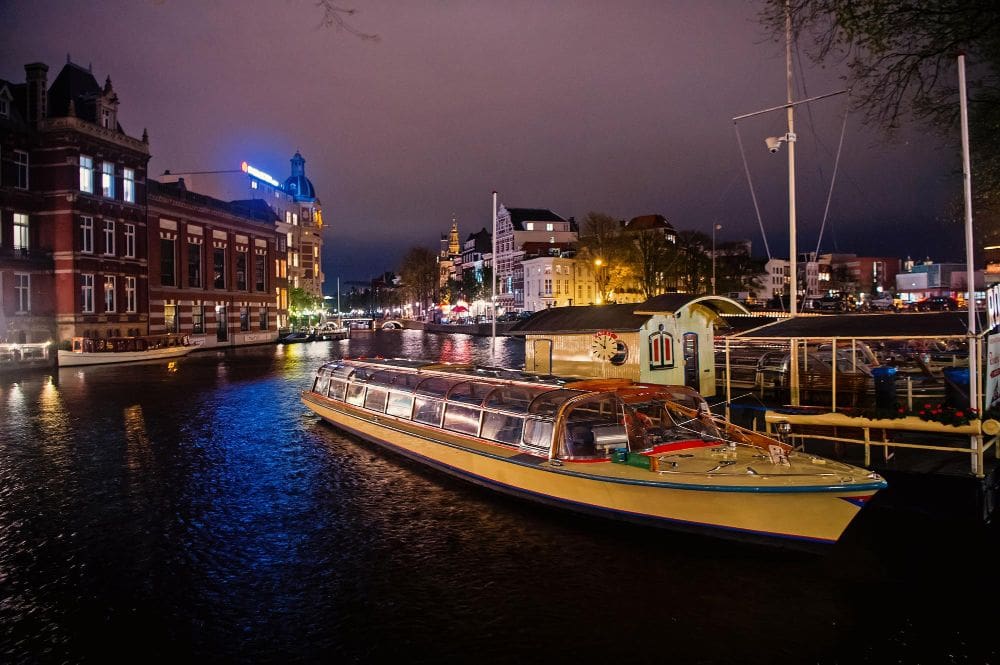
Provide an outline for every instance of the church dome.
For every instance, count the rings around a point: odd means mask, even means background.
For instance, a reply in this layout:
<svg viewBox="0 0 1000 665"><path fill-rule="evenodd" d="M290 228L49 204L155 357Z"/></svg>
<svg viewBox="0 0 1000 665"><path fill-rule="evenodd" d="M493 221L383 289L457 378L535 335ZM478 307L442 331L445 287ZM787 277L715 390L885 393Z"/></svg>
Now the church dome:
<svg viewBox="0 0 1000 665"><path fill-rule="evenodd" d="M314 186L309 179L305 176L304 167L305 161L301 154L297 151L291 159L291 176L285 181L284 186L285 191L292 195L297 200L315 200L316 198Z"/></svg>

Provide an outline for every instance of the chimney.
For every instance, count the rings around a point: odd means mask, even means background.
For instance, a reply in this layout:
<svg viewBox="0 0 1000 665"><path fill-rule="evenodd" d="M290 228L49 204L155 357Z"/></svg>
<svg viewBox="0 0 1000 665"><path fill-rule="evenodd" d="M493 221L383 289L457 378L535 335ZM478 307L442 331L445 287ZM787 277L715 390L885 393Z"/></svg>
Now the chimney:
<svg viewBox="0 0 1000 665"><path fill-rule="evenodd" d="M29 123L34 124L47 117L47 76L48 66L43 63L32 63L25 65L27 88L27 119Z"/></svg>

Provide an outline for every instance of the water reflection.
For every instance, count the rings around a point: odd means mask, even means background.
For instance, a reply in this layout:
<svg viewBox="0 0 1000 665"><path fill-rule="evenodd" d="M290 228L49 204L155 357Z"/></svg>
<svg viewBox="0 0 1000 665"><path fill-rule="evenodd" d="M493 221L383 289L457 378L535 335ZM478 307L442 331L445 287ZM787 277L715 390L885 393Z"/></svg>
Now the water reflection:
<svg viewBox="0 0 1000 665"><path fill-rule="evenodd" d="M580 660L719 663L996 662L989 615L970 611L983 589L926 571L962 571L969 551L992 551L996 544L973 541L957 528L895 521L861 525L829 560L754 549L678 534L620 527L510 500L411 463L317 421L301 404L299 395L319 363L341 356L404 357L520 367L524 360L521 340L499 337L495 356L489 338L425 335L415 331L375 331L341 341L197 352L172 364L88 367L0 383L0 660L6 662L106 662L117 656L154 662L520 662ZM774 632L794 607L795 629Z"/></svg>

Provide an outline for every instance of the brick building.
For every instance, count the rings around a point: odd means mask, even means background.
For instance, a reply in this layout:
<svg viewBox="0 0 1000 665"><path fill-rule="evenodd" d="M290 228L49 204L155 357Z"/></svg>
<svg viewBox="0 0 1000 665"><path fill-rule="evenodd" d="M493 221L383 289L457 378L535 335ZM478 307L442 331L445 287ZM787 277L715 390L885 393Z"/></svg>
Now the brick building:
<svg viewBox="0 0 1000 665"><path fill-rule="evenodd" d="M187 190L182 177L177 182L165 183L150 180L148 186L149 253L149 333L156 334L171 332L189 335L207 347L265 343L277 340L279 323L276 289L276 225L280 218L262 199L227 202Z"/></svg>
<svg viewBox="0 0 1000 665"><path fill-rule="evenodd" d="M0 80L0 311L0 337L19 342L61 341L78 335L99 336L147 333L147 305L145 299L146 236L144 207L146 170L149 158L148 139L128 136L118 121L119 99L108 77L102 87L90 71L68 61L49 87L47 65L38 62L25 65L26 80L23 84Z"/></svg>

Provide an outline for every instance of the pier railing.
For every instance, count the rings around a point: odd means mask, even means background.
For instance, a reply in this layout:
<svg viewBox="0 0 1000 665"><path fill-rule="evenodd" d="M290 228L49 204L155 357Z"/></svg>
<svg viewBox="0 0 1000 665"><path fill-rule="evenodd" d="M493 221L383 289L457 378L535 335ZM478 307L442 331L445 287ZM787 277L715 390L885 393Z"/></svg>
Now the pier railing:
<svg viewBox="0 0 1000 665"><path fill-rule="evenodd" d="M909 416L894 419L855 417L840 413L793 413L770 409L764 416L766 432L784 439L800 450L805 450L809 442L824 441L840 444L863 446L864 465L870 468L872 461L872 448L881 448L884 460L888 461L897 450L920 450L953 455L969 456L971 474L981 478L985 476L985 454L992 448L996 459L1000 460L1000 422L991 419L970 421L967 425L950 425ZM919 442L900 440L904 438L918 438Z"/></svg>

